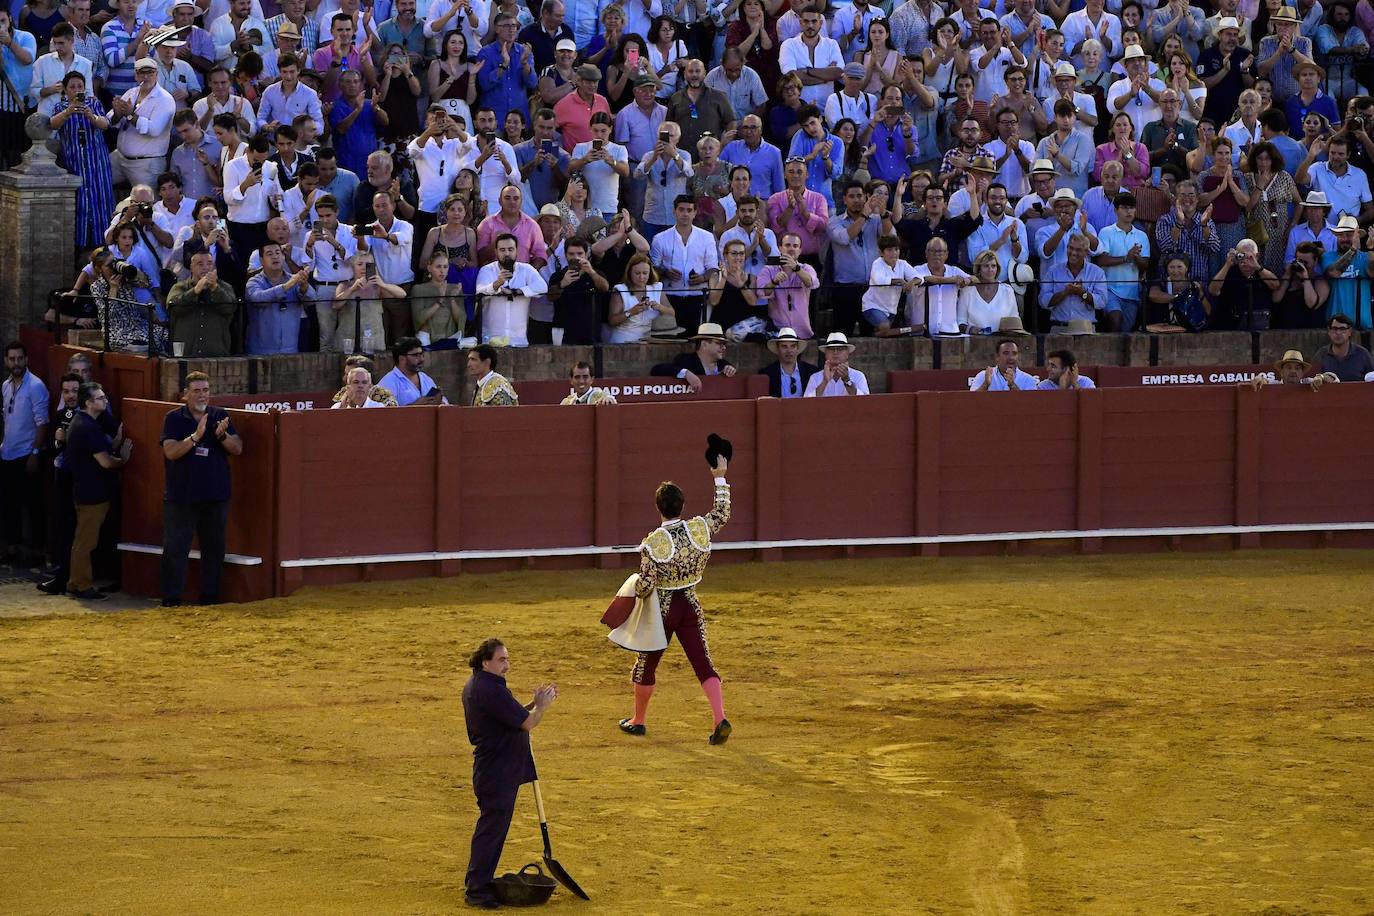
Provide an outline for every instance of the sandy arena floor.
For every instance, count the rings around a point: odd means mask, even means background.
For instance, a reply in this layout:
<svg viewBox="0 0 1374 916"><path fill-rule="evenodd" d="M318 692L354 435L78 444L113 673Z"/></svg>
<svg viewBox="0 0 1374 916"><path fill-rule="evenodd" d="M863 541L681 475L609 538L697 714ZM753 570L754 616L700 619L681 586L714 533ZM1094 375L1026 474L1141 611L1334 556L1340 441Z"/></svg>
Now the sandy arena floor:
<svg viewBox="0 0 1374 916"><path fill-rule="evenodd" d="M614 722L629 711L628 654L611 646L595 621L620 579L619 573L531 573L318 590L254 606L0 620L0 911L20 913L446 913L458 910L474 807L458 697L469 649L492 633L508 640L517 694L555 678L563 695L535 734L556 856L593 896L590 905L558 891L551 904L562 912L635 913L1374 913L1374 621L1374 555L1325 551L1145 557L878 561L717 567L702 590L735 735L724 748L708 747L709 709L676 647L665 660L646 740L620 736ZM539 858L538 826L525 789L503 862L512 869Z"/></svg>

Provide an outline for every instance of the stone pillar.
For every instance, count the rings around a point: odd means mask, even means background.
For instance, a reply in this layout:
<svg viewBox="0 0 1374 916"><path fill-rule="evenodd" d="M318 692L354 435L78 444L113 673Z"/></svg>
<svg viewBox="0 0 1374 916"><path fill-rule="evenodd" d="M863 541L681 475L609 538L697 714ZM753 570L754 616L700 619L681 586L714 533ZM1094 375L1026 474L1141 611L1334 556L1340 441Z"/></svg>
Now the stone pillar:
<svg viewBox="0 0 1374 916"><path fill-rule="evenodd" d="M0 173L0 281L0 340L17 339L20 325L40 325L50 290L70 287L75 275L75 194L82 181L62 168L46 144L52 133L47 116L35 113L26 120L26 132L33 143L16 168Z"/></svg>

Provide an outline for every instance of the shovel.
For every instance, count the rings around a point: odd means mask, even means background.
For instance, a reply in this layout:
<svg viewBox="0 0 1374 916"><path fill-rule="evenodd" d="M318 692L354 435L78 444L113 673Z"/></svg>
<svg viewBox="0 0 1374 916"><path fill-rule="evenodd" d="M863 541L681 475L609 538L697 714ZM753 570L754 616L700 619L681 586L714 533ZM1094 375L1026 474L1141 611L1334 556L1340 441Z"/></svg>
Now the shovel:
<svg viewBox="0 0 1374 916"><path fill-rule="evenodd" d="M534 794L544 847L543 854L543 860L551 875L568 890L578 897L584 900L590 899L586 893L568 873L560 863L552 857L551 843L543 799L537 774L533 784Z"/></svg>

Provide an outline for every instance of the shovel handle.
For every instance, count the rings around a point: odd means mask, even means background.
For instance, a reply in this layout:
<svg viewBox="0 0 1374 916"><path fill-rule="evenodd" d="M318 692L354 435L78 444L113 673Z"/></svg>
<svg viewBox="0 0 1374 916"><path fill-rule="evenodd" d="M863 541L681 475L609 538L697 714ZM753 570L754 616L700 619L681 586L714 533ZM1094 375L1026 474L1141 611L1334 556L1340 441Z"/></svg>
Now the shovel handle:
<svg viewBox="0 0 1374 916"><path fill-rule="evenodd" d="M538 817L541 824L547 824L547 819L539 781L536 778L533 782L533 787L534 795Z"/></svg>

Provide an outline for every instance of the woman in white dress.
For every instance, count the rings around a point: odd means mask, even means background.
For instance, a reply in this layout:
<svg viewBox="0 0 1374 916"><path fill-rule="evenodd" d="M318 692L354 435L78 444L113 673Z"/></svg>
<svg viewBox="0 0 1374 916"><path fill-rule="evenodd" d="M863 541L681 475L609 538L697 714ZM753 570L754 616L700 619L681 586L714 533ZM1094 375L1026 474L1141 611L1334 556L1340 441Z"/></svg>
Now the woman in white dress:
<svg viewBox="0 0 1374 916"><path fill-rule="evenodd" d="M663 294L663 287L647 255L641 253L633 256L627 265L624 282L613 287L608 318L610 326L608 342L613 344L646 342L649 337L654 320L662 315L674 316L674 309Z"/></svg>
<svg viewBox="0 0 1374 916"><path fill-rule="evenodd" d="M996 253L991 250L984 250L974 258L972 269L974 283L961 289L957 313L965 317L969 334L990 334L996 332L1003 318L1019 316L1015 296L1009 284L998 282L1000 266Z"/></svg>

